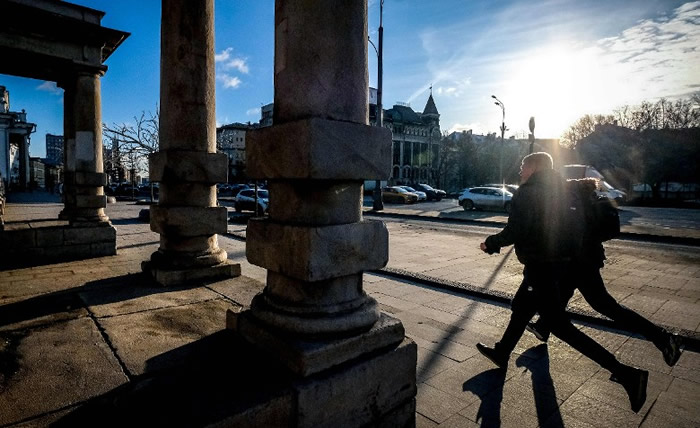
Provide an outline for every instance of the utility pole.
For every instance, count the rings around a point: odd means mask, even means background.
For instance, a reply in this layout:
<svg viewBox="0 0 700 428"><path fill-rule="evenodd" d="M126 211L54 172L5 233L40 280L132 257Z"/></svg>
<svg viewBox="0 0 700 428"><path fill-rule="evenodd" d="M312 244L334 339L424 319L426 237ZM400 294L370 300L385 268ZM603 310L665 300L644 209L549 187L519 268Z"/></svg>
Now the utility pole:
<svg viewBox="0 0 700 428"><path fill-rule="evenodd" d="M535 124L535 118L531 117L529 121L529 127L530 133L529 138L530 142L529 149L529 154L532 154L534 149L535 135L534 136Z"/></svg>
<svg viewBox="0 0 700 428"><path fill-rule="evenodd" d="M378 47L377 51L378 61L377 109L377 114L376 124L379 128L383 126L382 88L383 74L383 6L384 0L380 0L380 23L378 31ZM380 180L376 180L373 195L373 210L378 211L383 210L384 206L383 205L381 188L381 184Z"/></svg>

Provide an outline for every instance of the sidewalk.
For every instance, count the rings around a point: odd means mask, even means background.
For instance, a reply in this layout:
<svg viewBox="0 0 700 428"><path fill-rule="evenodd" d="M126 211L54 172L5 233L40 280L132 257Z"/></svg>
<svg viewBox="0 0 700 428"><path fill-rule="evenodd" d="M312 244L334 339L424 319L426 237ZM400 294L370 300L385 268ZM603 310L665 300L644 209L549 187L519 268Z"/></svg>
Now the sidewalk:
<svg viewBox="0 0 700 428"><path fill-rule="evenodd" d="M191 400L204 407L202 396L221 401L204 387L191 391L157 390L166 397L153 404L145 394L159 374L177 372L181 364L203 349L228 389L224 395L227 400L249 400L265 388L265 377L250 385L249 362L209 346L223 335L225 310L246 307L265 281L266 271L245 261L245 242L235 236L245 232L245 225L230 225L230 235L219 237L220 244L248 278L219 282L188 290L155 288L140 275L140 263L158 248L158 235L136 220L140 207L120 203L108 205L107 212L117 229L118 255L111 257L0 272L0 426L14 426L23 420L29 426L44 426L57 421L66 423L77 418L95 402L129 403L146 400L142 406L166 422L184 425ZM454 427L494 426L514 427L543 426L700 426L700 354L687 350L674 368L667 367L653 345L643 339L590 324L578 325L626 363L651 370L647 403L638 414L631 413L623 388L607 380L608 374L554 338L545 347L526 332L505 373L499 371L473 347L478 342L495 343L511 314L506 305L380 274L365 274L365 290L379 301L382 309L403 321L407 333L419 346L417 427L447 426ZM659 321L697 332L699 273L698 252L692 248L680 255L641 246L615 243L607 251L612 264L603 270L617 298ZM390 223L390 269L506 294L513 292L520 280L520 267L512 253L489 257L477 250L482 234L442 230L438 227ZM40 215L39 207L10 206L8 212L21 218L17 210ZM224 370L214 363L229 358Z"/></svg>

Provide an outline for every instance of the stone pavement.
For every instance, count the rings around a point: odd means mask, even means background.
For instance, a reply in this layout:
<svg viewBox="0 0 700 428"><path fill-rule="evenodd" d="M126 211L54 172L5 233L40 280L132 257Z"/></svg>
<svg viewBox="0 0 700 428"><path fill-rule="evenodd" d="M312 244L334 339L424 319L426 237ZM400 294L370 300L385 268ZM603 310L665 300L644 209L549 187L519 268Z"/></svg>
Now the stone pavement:
<svg viewBox="0 0 700 428"><path fill-rule="evenodd" d="M147 259L157 246L158 235L136 219L140 205L111 203L106 210L117 230L117 256L0 272L0 426L43 426L57 422L69 427L101 416L99 402L128 411L149 410L154 424L196 425L191 414L216 404L207 421L239 402L263 395L275 376L252 379L246 372L252 360L216 346L218 342L233 343L224 330L226 309L241 310L259 290L267 272L245 261L244 225L229 225L230 234L218 239L232 261L241 262L244 278L215 282L191 289L155 287L140 274L140 261ZM653 345L641 338L594 324L577 324L625 362L651 370L647 402L638 414L631 413L623 387L607 380L608 374L555 338L544 346L526 332L504 373L475 351L476 342L494 343L501 334L510 314L507 305L377 273L365 275L365 289L380 302L382 309L403 321L407 335L418 344L417 426L602 426L700 426L700 354L687 349L675 367L667 367ZM692 332L698 332L698 250L673 246L667 254L655 247L615 242L607 248L611 264L603 270L614 295L655 321ZM419 273L431 278L512 293L519 282L519 267L513 253L489 257L476 249L484 233L449 230L434 226L417 226L391 222L390 227L390 269ZM172 383L157 383L159 373L176 373L183 361L198 361L216 368L186 379L196 392L182 390ZM61 205L9 205L9 214L19 217L52 215ZM219 377L228 388L221 398L191 379Z"/></svg>

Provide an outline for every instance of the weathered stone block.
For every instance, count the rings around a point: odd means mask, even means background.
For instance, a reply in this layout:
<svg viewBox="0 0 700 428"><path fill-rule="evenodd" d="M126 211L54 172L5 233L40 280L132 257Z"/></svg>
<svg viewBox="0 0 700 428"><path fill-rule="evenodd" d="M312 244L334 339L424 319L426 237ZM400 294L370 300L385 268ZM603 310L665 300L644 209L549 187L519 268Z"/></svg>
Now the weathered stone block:
<svg viewBox="0 0 700 428"><path fill-rule="evenodd" d="M269 184L270 193L273 199L270 205L270 216L274 221L282 223L295 223L320 225L341 224L359 222L362 217L362 182L349 182L297 180L293 181L274 181Z"/></svg>
<svg viewBox="0 0 700 428"><path fill-rule="evenodd" d="M174 269L162 269L157 267L151 262L147 261L143 261L141 265L143 272L149 275L158 283L164 286L175 286L190 283L196 283L200 281L221 279L237 277L241 275L241 271L240 264L227 262L212 266L204 267L198 267L187 269L178 270Z"/></svg>
<svg viewBox="0 0 700 428"><path fill-rule="evenodd" d="M226 182L227 178L228 158L224 153L212 153L197 151L182 151L168 150L154 153L149 156L150 173L152 181L161 182L194 182L210 184L221 182Z"/></svg>
<svg viewBox="0 0 700 428"><path fill-rule="evenodd" d="M36 237L34 229L27 229L23 228L14 230L6 226L0 235L0 246L7 250L11 249L30 248L36 246Z"/></svg>
<svg viewBox="0 0 700 428"><path fill-rule="evenodd" d="M78 208L105 208L107 204L105 195L75 195L75 206Z"/></svg>
<svg viewBox="0 0 700 428"><path fill-rule="evenodd" d="M250 177L262 179L312 179L335 180L375 180L387 179L391 172L391 130L362 124L313 118L276 125L251 131L246 137L247 172Z"/></svg>
<svg viewBox="0 0 700 428"><path fill-rule="evenodd" d="M385 314L381 314L379 320L372 326L370 330L353 336L325 340L306 340L279 330L273 329L257 320L250 311L245 311L238 314L226 314L229 318L237 316L237 320L227 320L227 325L235 326L242 337L279 359L281 363L297 374L304 376L320 372L366 354L400 343L404 338L405 330L400 321Z"/></svg>
<svg viewBox="0 0 700 428"><path fill-rule="evenodd" d="M112 243L116 242L116 228L109 226L111 227L69 227L64 229L64 241L66 245L79 244L104 243Z"/></svg>
<svg viewBox="0 0 700 428"><path fill-rule="evenodd" d="M116 241L112 241L114 242L93 243L90 246L90 250L93 257L100 257L116 255L117 253L116 245Z"/></svg>
<svg viewBox="0 0 700 428"><path fill-rule="evenodd" d="M265 219L251 219L248 224L247 235L246 256L251 263L288 276L306 281L318 281L381 268L388 263L388 232L385 225L378 221L364 221L350 224L314 227L277 224Z"/></svg>
<svg viewBox="0 0 700 428"><path fill-rule="evenodd" d="M202 236L218 234L223 234L227 232L227 211L225 207L202 207L168 206L152 205L150 209L150 220L151 230L161 234L187 237Z"/></svg>
<svg viewBox="0 0 700 428"><path fill-rule="evenodd" d="M63 228L37 228L36 231L36 245L39 247L50 247L63 245L64 241L64 232Z"/></svg>
<svg viewBox="0 0 700 428"><path fill-rule="evenodd" d="M405 339L402 344L393 350L318 378L312 377L297 387L298 427L321 427L366 426L374 425L379 417L390 413L403 414L402 420L406 419L406 411L394 413L396 408L411 407L417 391L415 370L417 359L417 345L409 339ZM395 420L393 426L405 426Z"/></svg>

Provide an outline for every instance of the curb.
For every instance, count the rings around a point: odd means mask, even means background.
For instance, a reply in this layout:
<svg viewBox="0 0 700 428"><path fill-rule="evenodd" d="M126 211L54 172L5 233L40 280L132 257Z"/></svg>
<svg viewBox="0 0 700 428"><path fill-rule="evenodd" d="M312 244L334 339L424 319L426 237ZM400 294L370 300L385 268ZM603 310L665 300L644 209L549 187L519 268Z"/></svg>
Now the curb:
<svg viewBox="0 0 700 428"><path fill-rule="evenodd" d="M409 271L387 267L379 270L368 271L375 274L411 281L441 289L447 290L501 304L510 305L513 294L496 291L491 291L465 283L443 279ZM599 327L620 331L633 336L643 338L643 336L619 327L611 320L600 315L596 312L575 308L567 308L566 312L571 319L587 323ZM663 324L654 323L659 326L683 337L685 349L700 353L700 333Z"/></svg>

